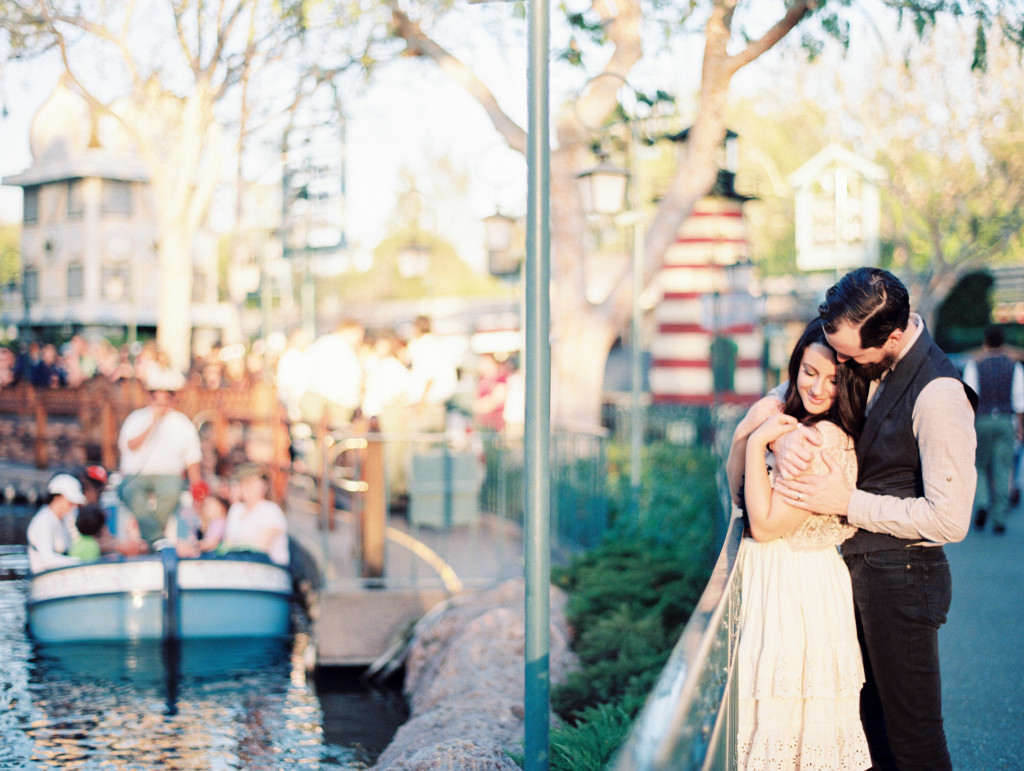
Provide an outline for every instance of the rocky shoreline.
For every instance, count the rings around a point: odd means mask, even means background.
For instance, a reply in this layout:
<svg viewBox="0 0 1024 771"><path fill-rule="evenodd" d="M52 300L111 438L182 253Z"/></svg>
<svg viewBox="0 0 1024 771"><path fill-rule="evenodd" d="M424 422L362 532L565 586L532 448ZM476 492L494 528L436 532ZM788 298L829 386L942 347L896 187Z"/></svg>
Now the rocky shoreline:
<svg viewBox="0 0 1024 771"><path fill-rule="evenodd" d="M519 767L508 753L523 753L524 707L525 580L516 578L486 592L457 596L426 616L415 629L406 662L404 690L411 714L373 766L371 771L518 771ZM566 595L561 590L551 587L550 666L552 684L560 683L575 664L565 612Z"/></svg>

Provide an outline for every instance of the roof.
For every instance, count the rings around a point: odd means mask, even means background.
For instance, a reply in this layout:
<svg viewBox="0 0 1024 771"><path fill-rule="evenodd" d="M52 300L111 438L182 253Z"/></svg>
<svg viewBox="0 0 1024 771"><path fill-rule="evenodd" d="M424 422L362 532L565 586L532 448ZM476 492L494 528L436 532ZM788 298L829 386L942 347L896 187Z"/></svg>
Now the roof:
<svg viewBox="0 0 1024 771"><path fill-rule="evenodd" d="M881 181L887 177L885 170L877 164L867 160L842 146L832 143L826 147L801 166L788 177L790 183L797 188L808 185L827 169L836 166L851 168L860 174L863 178L874 181Z"/></svg>

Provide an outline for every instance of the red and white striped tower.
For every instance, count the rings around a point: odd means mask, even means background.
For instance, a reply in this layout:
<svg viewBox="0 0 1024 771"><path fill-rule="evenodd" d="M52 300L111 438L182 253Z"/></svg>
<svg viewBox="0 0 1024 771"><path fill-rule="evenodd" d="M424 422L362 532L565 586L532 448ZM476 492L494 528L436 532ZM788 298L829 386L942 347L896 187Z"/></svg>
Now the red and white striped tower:
<svg viewBox="0 0 1024 771"><path fill-rule="evenodd" d="M763 337L755 301L749 293L748 247L747 230L742 208L748 198L734 193L731 173L722 171L714 192L700 201L678 232L675 243L668 250L657 281L661 291L661 300L653 311L656 327L651 344L650 382L653 403L699 404L752 402L763 394ZM727 362L725 379L716 386L712 361L713 344L716 338L725 339L719 345Z"/></svg>

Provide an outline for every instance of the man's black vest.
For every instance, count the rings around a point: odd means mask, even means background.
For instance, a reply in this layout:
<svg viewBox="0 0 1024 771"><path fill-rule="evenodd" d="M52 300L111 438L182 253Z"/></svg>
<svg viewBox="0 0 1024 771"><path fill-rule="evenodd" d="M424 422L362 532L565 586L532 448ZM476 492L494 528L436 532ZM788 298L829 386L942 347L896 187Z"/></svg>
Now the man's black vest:
<svg viewBox="0 0 1024 771"><path fill-rule="evenodd" d="M924 329L920 336L886 379L884 387L870 411L856 446L858 465L857 489L874 494L911 498L924 496L922 467L912 424L913 409L919 394L932 380L942 377L960 378L957 370ZM843 555L902 548L921 541L921 539L902 539L891 535L859 529L855 535L843 543L841 548ZM965 390L973 408L977 408L977 395L965 385Z"/></svg>

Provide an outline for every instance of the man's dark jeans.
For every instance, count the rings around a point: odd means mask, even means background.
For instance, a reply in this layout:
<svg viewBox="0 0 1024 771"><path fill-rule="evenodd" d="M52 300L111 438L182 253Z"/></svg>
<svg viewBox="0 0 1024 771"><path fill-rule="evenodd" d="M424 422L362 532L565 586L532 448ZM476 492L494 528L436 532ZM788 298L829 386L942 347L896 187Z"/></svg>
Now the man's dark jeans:
<svg viewBox="0 0 1024 771"><path fill-rule="evenodd" d="M866 680L861 699L861 713L875 769L926 769L936 771L951 768L943 727L938 629L945 621L951 599L951 573L942 547L911 547L897 550L844 555L851 574L858 632L864 660Z"/></svg>

